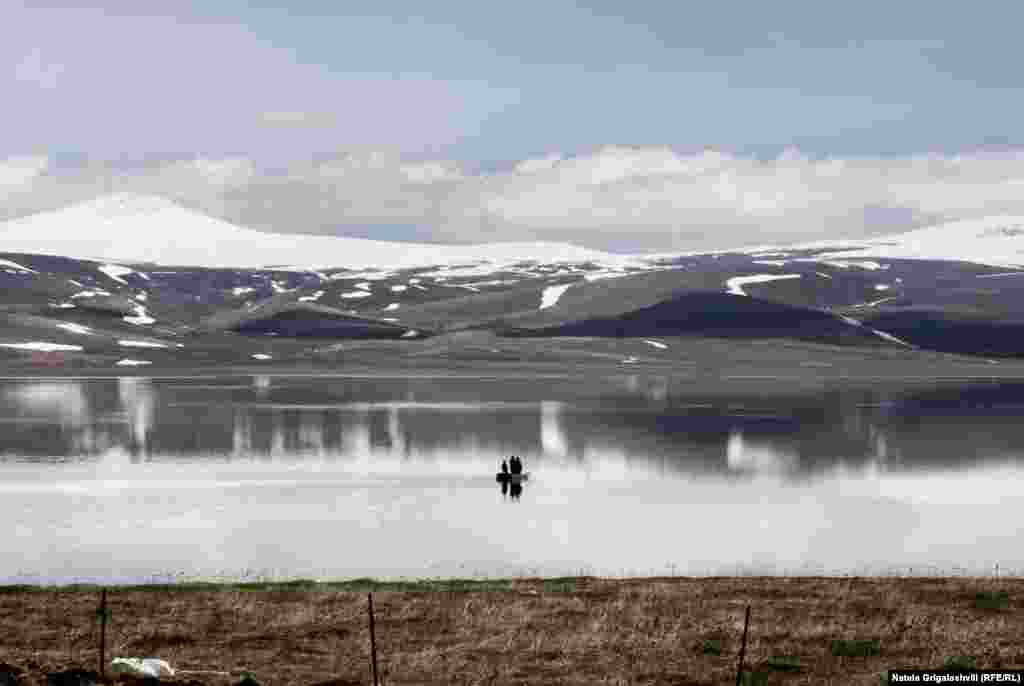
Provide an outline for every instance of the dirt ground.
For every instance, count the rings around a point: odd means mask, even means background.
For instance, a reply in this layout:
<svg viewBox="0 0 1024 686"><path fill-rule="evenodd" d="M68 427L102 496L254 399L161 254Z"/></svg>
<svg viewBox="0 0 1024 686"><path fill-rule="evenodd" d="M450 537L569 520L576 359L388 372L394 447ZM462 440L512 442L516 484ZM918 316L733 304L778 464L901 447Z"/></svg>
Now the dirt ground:
<svg viewBox="0 0 1024 686"><path fill-rule="evenodd" d="M974 658L977 669L1024 668L1024 579L739 577L608 580L590 578L496 582L489 591L469 583L398 586L374 583L267 585L211 587L125 587L108 590L107 662L114 657L159 657L180 671L175 681L218 686L237 683L248 673L259 685L372 684L367 592L372 589L378 664L384 684L616 684L701 685L734 684L746 605L752 607L744 667L767 675L750 683L787 684L877 684L888 669L941 668L950 659ZM46 684L46 673L77 667L96 670L99 640L97 588L37 589L10 587L0 590L0 660L23 670L18 684Z"/></svg>

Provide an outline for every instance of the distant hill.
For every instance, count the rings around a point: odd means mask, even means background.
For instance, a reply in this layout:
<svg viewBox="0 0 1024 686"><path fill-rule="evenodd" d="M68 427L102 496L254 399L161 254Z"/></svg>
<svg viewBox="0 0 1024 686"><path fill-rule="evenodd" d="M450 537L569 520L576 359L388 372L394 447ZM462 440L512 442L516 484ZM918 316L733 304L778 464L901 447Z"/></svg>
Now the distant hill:
<svg viewBox="0 0 1024 686"><path fill-rule="evenodd" d="M15 363L36 352L62 351L89 367L115 364L128 347L137 363L309 359L333 342L357 342L362 355L375 340L390 354L482 355L508 360L494 339L512 341L547 361L558 361L558 347L532 340L715 337L737 340L788 339L874 350L927 350L986 356L1024 356L1024 268L1013 267L1024 250L1024 220L1007 216L953 223L870 240L670 255L613 255L558 243L501 243L477 246L431 245L257 232L197 213L158 197L121 194L0 224L0 359ZM587 354L616 358L616 353L588 349Z"/></svg>

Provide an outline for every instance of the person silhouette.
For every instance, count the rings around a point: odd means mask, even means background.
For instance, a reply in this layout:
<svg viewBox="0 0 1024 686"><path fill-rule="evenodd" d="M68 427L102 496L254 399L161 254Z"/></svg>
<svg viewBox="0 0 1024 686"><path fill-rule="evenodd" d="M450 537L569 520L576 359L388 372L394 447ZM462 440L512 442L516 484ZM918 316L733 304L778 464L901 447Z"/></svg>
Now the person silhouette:
<svg viewBox="0 0 1024 686"><path fill-rule="evenodd" d="M508 464L504 459L501 464L501 469L500 467L501 473L502 475L506 475L509 473L509 469Z"/></svg>

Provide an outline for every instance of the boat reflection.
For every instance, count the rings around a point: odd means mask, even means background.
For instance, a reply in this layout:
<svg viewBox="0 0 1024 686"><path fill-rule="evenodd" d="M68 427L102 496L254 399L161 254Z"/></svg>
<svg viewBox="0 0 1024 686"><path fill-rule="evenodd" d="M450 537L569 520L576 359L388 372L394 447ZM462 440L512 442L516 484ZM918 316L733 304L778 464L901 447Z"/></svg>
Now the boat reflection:
<svg viewBox="0 0 1024 686"><path fill-rule="evenodd" d="M512 501L516 501L521 497L523 490L523 484L526 479L504 478L496 479L499 483L502 496L506 498L511 497Z"/></svg>

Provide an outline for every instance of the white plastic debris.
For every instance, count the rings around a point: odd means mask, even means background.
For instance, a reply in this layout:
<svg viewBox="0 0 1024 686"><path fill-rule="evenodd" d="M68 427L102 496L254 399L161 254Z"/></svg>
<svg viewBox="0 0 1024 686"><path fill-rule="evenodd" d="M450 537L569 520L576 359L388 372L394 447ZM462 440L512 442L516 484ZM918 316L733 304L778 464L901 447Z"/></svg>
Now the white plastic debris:
<svg viewBox="0 0 1024 686"><path fill-rule="evenodd" d="M154 658L114 658L111 663L111 671L115 674L128 674L143 677L152 677L156 678L173 677L176 673L166 661Z"/></svg>

